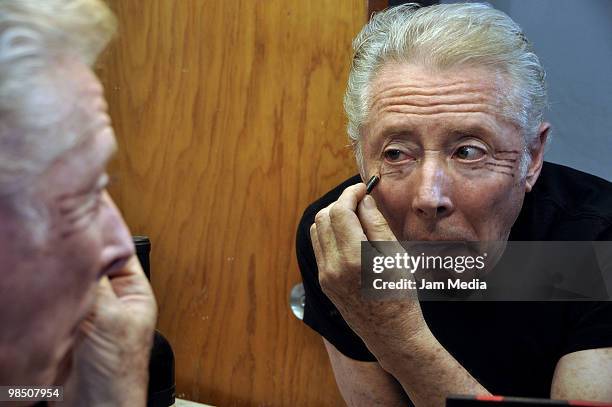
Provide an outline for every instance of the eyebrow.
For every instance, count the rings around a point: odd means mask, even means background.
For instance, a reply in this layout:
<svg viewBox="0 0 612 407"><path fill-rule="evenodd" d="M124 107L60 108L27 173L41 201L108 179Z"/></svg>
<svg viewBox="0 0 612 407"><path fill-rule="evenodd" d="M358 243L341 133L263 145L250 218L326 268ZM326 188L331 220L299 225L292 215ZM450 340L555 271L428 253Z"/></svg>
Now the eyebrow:
<svg viewBox="0 0 612 407"><path fill-rule="evenodd" d="M482 124L471 124L464 126L457 126L453 132L471 134L480 134L484 133L489 134L495 134L495 131L486 124Z"/></svg>
<svg viewBox="0 0 612 407"><path fill-rule="evenodd" d="M382 131L370 138L369 144L379 152L377 153L381 153L383 148L389 140L394 138L401 139L407 141L413 140L416 138L416 134L414 131L406 129L406 126L396 125L392 125L387 127L383 127Z"/></svg>
<svg viewBox="0 0 612 407"><path fill-rule="evenodd" d="M392 137L412 138L418 135L412 130L407 127L409 126L403 125L390 125L388 126L384 126L378 136L384 139Z"/></svg>
<svg viewBox="0 0 612 407"><path fill-rule="evenodd" d="M497 140L497 132L493 129L488 126L484 125L471 125L464 127L458 126L454 129L450 131L450 135L457 137L480 137L488 140L492 142Z"/></svg>

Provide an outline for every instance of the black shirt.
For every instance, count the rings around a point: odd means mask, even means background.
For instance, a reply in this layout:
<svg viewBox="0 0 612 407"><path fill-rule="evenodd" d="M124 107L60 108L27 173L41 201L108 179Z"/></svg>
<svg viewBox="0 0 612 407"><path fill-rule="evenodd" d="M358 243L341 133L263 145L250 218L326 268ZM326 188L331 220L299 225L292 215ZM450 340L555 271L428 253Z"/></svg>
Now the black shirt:
<svg viewBox="0 0 612 407"><path fill-rule="evenodd" d="M558 360L564 355L576 351L612 346L612 302L444 302L422 301L421 306L424 317L432 333L451 355L477 380L493 394L516 396L549 397L553 373ZM526 195L520 214L511 231L509 240L540 240L544 241L581 240L612 240L612 184L600 178L556 164L544 163L540 177L532 191ZM304 322L324 337L347 357L362 361L376 361L363 342L348 326L334 305L323 293L318 281L318 271L309 235L309 229L317 212L336 200L345 188L362 181L358 175L342 183L309 206L304 213L297 231L297 256L306 294Z"/></svg>

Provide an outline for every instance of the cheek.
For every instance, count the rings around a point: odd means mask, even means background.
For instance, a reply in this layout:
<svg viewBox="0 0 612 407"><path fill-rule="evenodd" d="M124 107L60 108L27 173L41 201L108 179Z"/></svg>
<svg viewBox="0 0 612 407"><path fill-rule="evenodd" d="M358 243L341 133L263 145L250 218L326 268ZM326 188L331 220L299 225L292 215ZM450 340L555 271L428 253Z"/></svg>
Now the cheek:
<svg viewBox="0 0 612 407"><path fill-rule="evenodd" d="M519 185L504 176L481 179L469 179L462 178L455 180L450 188L446 191L454 206L453 214L442 221L444 226L450 226L464 230L471 230L479 240L496 240L505 239L520 210L523 194ZM399 178L387 177L382 180L372 194L395 235L399 237L407 230L406 223L417 220L413 217L412 204L416 189L409 177Z"/></svg>
<svg viewBox="0 0 612 407"><path fill-rule="evenodd" d="M80 310L86 300L87 294L96 283L101 266L102 239L100 233L99 220L97 217L88 220L87 224L67 236L56 236L51 250L47 252L47 256L54 265L52 269L56 270L55 287L62 285L66 306L71 306Z"/></svg>
<svg viewBox="0 0 612 407"><path fill-rule="evenodd" d="M102 241L99 227L96 223L92 223L88 228L77 235L71 236L65 243L66 248L65 259L66 263L72 264L73 270L80 270L79 279L92 279L100 263L100 255L102 248Z"/></svg>
<svg viewBox="0 0 612 407"><path fill-rule="evenodd" d="M522 195L518 184L504 180L476 182L467 185L455 194L456 211L460 211L476 233L479 240L505 240L511 227L519 213L522 203Z"/></svg>
<svg viewBox="0 0 612 407"><path fill-rule="evenodd" d="M375 199L378 207L396 236L401 236L406 216L411 210L413 192L413 188L407 179L401 180L386 178L381 181L372 193L372 195Z"/></svg>
<svg viewBox="0 0 612 407"><path fill-rule="evenodd" d="M49 264L49 274L54 274L49 279L49 283L54 289L49 288L49 293L56 295L60 291L62 294L57 304L61 309L56 311L70 320L79 317L91 302L92 290L96 285L99 268L99 253L95 239L91 239L86 234L82 234L65 242L67 246L64 251L58 251L62 254L54 258L53 265Z"/></svg>
<svg viewBox="0 0 612 407"><path fill-rule="evenodd" d="M6 363L20 370L31 384L51 384L59 361L63 358L74 344L74 329L90 308L95 298L95 286L91 284L91 278L83 278L80 270L70 268L76 263L70 263L60 258L62 251L58 249L55 256L39 255L32 255L28 262L20 261L17 265L10 287L0 286L0 291L3 295L3 311L0 311L0 320L4 325L14 327L14 331L0 333L0 347L14 350L19 357ZM18 335L18 341L10 337L14 335Z"/></svg>

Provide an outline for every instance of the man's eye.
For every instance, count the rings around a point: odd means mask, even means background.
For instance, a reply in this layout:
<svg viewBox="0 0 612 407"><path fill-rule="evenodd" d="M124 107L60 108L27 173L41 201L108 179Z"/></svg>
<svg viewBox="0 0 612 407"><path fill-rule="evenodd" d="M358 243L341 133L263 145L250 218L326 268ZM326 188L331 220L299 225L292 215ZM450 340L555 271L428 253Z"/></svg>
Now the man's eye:
<svg viewBox="0 0 612 407"><path fill-rule="evenodd" d="M454 157L464 160L471 161L478 160L484 156L485 152L480 148L473 146L461 146L454 152Z"/></svg>
<svg viewBox="0 0 612 407"><path fill-rule="evenodd" d="M398 149L389 149L384 152L384 157L387 161L392 162L402 161L403 159L407 158L407 155L400 150Z"/></svg>

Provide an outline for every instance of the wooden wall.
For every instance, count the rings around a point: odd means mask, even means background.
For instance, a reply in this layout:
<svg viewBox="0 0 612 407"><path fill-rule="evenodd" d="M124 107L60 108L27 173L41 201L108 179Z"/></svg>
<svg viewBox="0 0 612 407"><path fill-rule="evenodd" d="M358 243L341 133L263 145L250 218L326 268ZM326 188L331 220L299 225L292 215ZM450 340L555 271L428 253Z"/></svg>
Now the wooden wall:
<svg viewBox="0 0 612 407"><path fill-rule="evenodd" d="M342 98L349 65L351 40L367 18L367 3L363 0L329 1L243 0L214 1L192 0L110 0L110 4L119 18L120 33L100 62L98 72L104 84L121 151L110 167L116 179L111 191L134 234L146 234L152 239L152 283L160 306L159 329L169 338L176 355L177 392L180 397L221 406L327 406L342 405L320 337L291 315L287 299L290 288L300 280L294 252L296 225L306 205L356 170L345 136Z"/></svg>

